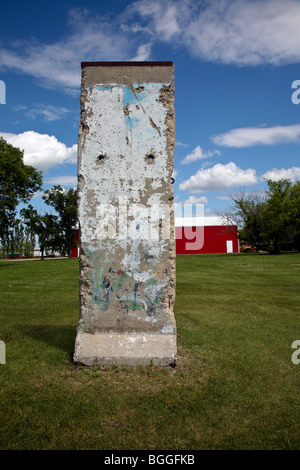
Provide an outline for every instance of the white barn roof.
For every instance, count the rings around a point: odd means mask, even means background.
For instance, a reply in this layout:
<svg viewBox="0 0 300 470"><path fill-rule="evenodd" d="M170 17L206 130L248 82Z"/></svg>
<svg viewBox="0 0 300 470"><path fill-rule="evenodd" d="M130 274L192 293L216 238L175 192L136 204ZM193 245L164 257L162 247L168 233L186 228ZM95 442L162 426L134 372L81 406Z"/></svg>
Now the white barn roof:
<svg viewBox="0 0 300 470"><path fill-rule="evenodd" d="M175 217L175 227L179 227L206 226L219 226L232 225L236 225L235 223L231 224L225 224L224 220L219 217L215 216L206 216L202 217Z"/></svg>

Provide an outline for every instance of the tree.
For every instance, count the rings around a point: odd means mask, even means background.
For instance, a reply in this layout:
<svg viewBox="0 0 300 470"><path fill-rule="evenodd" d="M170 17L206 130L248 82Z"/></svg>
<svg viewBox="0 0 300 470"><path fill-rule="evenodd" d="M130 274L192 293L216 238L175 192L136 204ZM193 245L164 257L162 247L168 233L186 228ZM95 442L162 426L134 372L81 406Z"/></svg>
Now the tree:
<svg viewBox="0 0 300 470"><path fill-rule="evenodd" d="M271 253L279 253L283 249L300 249L300 182L294 183L286 179L282 179L278 181L266 180L268 188L265 194L246 194L242 192L237 193L231 197L234 204L226 213L223 213L223 219L230 217L237 221L239 229L239 239L243 242L247 242L254 246L257 250L265 250Z"/></svg>
<svg viewBox="0 0 300 470"><path fill-rule="evenodd" d="M243 191L238 191L230 196L233 202L233 204L225 211L219 211L218 214L224 225L238 226L238 231L234 233L239 239L242 244L246 242L252 245L256 250L264 249L265 245L262 232L261 234L261 223L263 216L263 211L266 197L265 194L257 193L246 193Z"/></svg>
<svg viewBox="0 0 300 470"><path fill-rule="evenodd" d="M53 187L49 190L45 191L43 198L47 204L53 207L58 214L58 222L62 236L61 241L61 252L70 256L72 245L73 247L74 235L74 231L77 221L77 191L73 189L66 189L58 185Z"/></svg>
<svg viewBox="0 0 300 470"><path fill-rule="evenodd" d="M59 230L58 217L52 214L48 214L40 215L30 204L28 207L21 210L20 212L24 220L25 225L27 226L30 232L37 235L41 254L41 260L44 260L44 254L46 249L50 249L54 251L58 247L60 240L60 234Z"/></svg>
<svg viewBox="0 0 300 470"><path fill-rule="evenodd" d="M261 228L264 237L268 245L268 252L280 253L282 247L287 246L293 243L293 239L295 234L293 229L295 213L294 202L291 196L291 190L293 183L287 179L282 179L278 181L267 180L268 188L266 205L265 203L263 214L263 220L261 224Z"/></svg>
<svg viewBox="0 0 300 470"><path fill-rule="evenodd" d="M36 191L42 187L42 173L31 166L24 164L23 157L23 153L20 149L16 148L9 144L0 136L0 239L2 246L5 252L9 234L9 228L12 227L16 216L16 208L20 202L28 202Z"/></svg>
<svg viewBox="0 0 300 470"><path fill-rule="evenodd" d="M9 227L6 238L6 253L2 251L2 257L6 254L16 255L17 254L21 256L29 257L33 256L35 242L33 234L25 227L20 219L15 218L11 227Z"/></svg>

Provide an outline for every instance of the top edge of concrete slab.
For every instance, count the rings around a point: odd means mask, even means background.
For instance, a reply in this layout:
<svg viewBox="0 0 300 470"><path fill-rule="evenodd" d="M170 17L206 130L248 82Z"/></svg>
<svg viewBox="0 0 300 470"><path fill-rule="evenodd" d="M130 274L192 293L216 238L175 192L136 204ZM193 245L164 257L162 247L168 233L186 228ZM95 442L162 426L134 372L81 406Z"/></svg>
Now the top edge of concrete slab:
<svg viewBox="0 0 300 470"><path fill-rule="evenodd" d="M89 67L97 67L97 66L101 67L105 66L109 67L116 66L118 67L123 66L139 66L137 67L146 66L160 66L158 67L165 66L173 66L173 62L171 61L135 61L121 62L116 61L114 62L81 62L81 66L82 68Z"/></svg>

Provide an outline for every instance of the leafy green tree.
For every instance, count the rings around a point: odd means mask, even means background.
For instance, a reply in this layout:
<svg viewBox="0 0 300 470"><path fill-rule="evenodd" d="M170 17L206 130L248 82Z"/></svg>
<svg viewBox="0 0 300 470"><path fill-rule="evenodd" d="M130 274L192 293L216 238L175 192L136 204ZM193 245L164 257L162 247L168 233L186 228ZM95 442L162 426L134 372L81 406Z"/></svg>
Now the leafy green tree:
<svg viewBox="0 0 300 470"><path fill-rule="evenodd" d="M6 250L5 252L1 247L1 255L4 256L8 254L13 255L18 255L22 256L29 257L33 256L35 241L33 234L25 227L20 219L16 218L13 222L11 228L10 226L8 230L6 236L6 240L5 244Z"/></svg>
<svg viewBox="0 0 300 470"><path fill-rule="evenodd" d="M44 257L46 249L50 249L54 251L59 247L60 237L58 218L57 216L51 214L47 214L41 215L31 206L33 205L28 205L28 207L21 210L20 212L23 218L24 218L24 222L32 234L33 233L37 235L41 254L41 260L44 260Z"/></svg>
<svg viewBox="0 0 300 470"><path fill-rule="evenodd" d="M264 237L268 245L268 251L276 253L280 253L281 249L285 246L292 245L295 234L293 229L295 212L294 207L294 202L291 196L291 190L293 183L287 179L282 179L278 181L267 180L268 187L267 198L263 213L263 219L261 223L261 229Z"/></svg>
<svg viewBox="0 0 300 470"><path fill-rule="evenodd" d="M28 202L36 191L40 189L42 185L42 173L31 166L24 164L23 157L23 153L20 149L16 148L9 144L0 136L0 241L2 245L2 249L6 252L6 247L9 237L9 228L12 227L16 216L16 211L17 207L20 202Z"/></svg>
<svg viewBox="0 0 300 470"><path fill-rule="evenodd" d="M43 198L47 204L53 207L58 215L58 222L62 236L61 241L61 252L70 256L72 245L73 247L74 231L77 221L77 191L72 188L68 190L58 185L53 187L49 190L45 191Z"/></svg>
<svg viewBox="0 0 300 470"><path fill-rule="evenodd" d="M300 182L294 183L287 179L282 179L278 181L266 180L268 189L264 195L254 194L247 194L241 192L231 196L234 204L227 213L227 219L229 217L237 222L239 227L239 241L251 243L258 250L265 250L271 253L279 254L282 249L286 249L300 250Z"/></svg>
<svg viewBox="0 0 300 470"><path fill-rule="evenodd" d="M264 195L255 193L247 195L243 192L235 194L232 198L235 205L232 217L237 221L239 228L239 237L241 241L245 241L251 244L258 250L265 248L265 240L261 229L262 229L263 214L265 203L265 199Z"/></svg>

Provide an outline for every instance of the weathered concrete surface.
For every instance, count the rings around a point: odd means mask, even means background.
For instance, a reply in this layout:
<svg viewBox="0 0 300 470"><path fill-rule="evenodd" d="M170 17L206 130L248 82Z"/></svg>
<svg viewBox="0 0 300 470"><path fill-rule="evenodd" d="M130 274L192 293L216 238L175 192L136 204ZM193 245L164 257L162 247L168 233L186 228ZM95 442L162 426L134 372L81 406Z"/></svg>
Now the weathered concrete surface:
<svg viewBox="0 0 300 470"><path fill-rule="evenodd" d="M117 365L148 365L151 364L158 366L174 365L176 346L176 335L144 334L132 334L128 333L124 334L110 334L106 333L92 334L86 333L79 331L77 336L76 353L75 358L86 365L92 366L96 364Z"/></svg>
<svg viewBox="0 0 300 470"><path fill-rule="evenodd" d="M74 360L88 365L116 363L130 365L153 363L159 365L176 364L176 327L173 310L175 299L175 246L173 205L174 199L171 178L173 169L175 136L174 101L174 66L156 64L140 66L128 64L104 66L100 63L83 67L81 98L81 120L79 132L78 170L79 216L81 245L80 268L80 314L74 356Z"/></svg>

